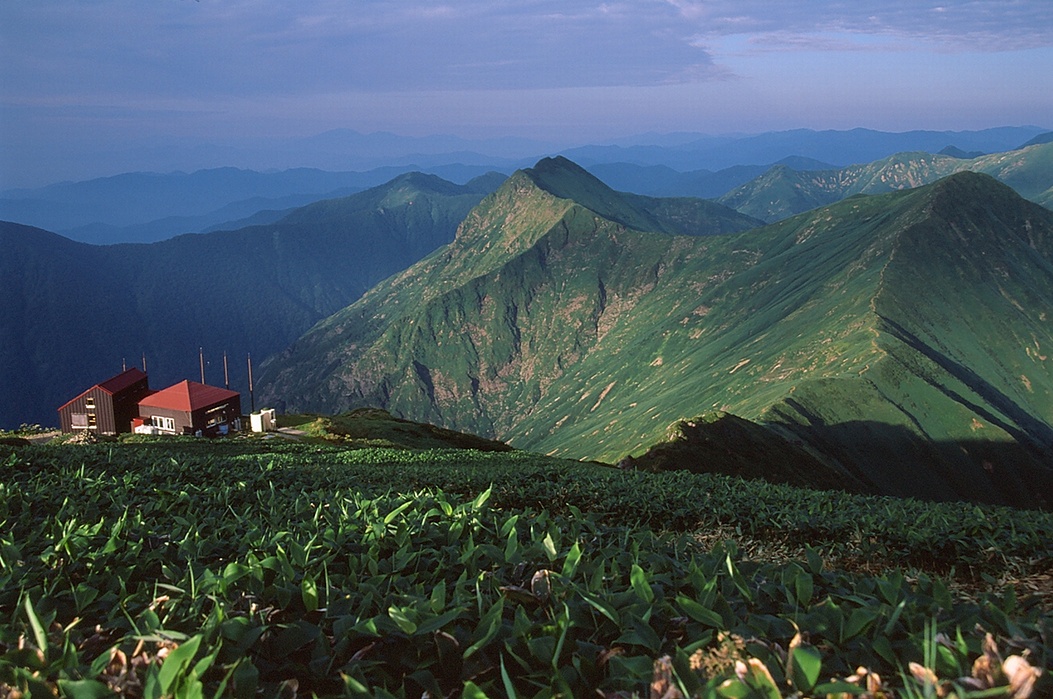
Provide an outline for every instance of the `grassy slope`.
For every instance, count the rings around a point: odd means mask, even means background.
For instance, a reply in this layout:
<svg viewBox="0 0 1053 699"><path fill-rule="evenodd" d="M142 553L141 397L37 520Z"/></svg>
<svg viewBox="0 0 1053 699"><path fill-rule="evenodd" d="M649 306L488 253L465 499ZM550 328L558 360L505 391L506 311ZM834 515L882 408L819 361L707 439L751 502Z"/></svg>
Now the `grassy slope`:
<svg viewBox="0 0 1053 699"><path fill-rule="evenodd" d="M703 411L723 409L748 418L777 423L882 492L1039 504L1050 481L1048 467L1051 372L1044 350L1053 339L1042 315L1050 304L1052 254L1045 244L1051 219L1042 209L1015 206L1008 190L990 190L989 181L962 176L932 190L871 200L855 200L744 237L766 249L764 256L710 293L692 300L710 310L700 319L675 306L675 297L650 296L656 308L640 310L643 317L669 318L639 331L642 337L663 339L633 344L628 337L596 348L565 383L570 400L559 397L533 411L538 418L519 425L517 443L566 455L612 458L655 441L664 425ZM587 405L608 385L605 411L587 413L574 403L575 388L583 388ZM613 352L620 353L617 363L604 360ZM948 240L948 227L963 239Z"/></svg>
<svg viewBox="0 0 1053 699"><path fill-rule="evenodd" d="M778 412L799 424L821 413L840 415L846 429L837 440L846 449L852 442L865 441L872 456L858 461L894 460L911 449L921 451L955 492L977 498L995 491L1014 501L1036 503L1028 491L1049 486L1048 468L1044 468L1053 440L1049 417L1053 412L1053 396L1046 351L1053 339L1045 314L1053 301L1053 243L1047 215L1036 207L1017 207L1008 190L991 190L982 178L959 176L945 182L930 197L922 216L897 235L893 252L873 301L877 345L884 355L865 375L867 399L894 407L898 414L881 426L868 425L862 410L851 427L841 402L855 404L865 392L853 385L793 396L794 405L782 405ZM906 468L887 475L905 483L917 475ZM937 444L922 444L927 436ZM887 485L895 493L895 481Z"/></svg>
<svg viewBox="0 0 1053 699"><path fill-rule="evenodd" d="M1038 314L1053 283L1047 250L1032 248L1025 229L1038 241L1053 227L1050 213L1027 204L988 178L966 174L927 189L850 201L747 234L709 238L672 238L628 230L577 205L552 197L521 174L469 218L454 244L321 325L286 356L283 373L271 373L271 395L324 411L377 403L405 415L508 440L516 446L567 456L615 460L663 439L667 426L710 410L728 410L745 418L771 421L815 450L828 466L879 491L1035 503L1002 469L1047 479L1027 450L1048 448L1048 398L1053 376L1040 355L1051 341L1040 320L1014 318L1016 303ZM979 267L1001 255L1015 271L1000 282L982 275L970 277L954 266ZM896 338L891 322L929 340L934 352ZM877 431L887 451L843 447ZM1007 371L993 371L982 356L1014 356ZM970 334L941 319L975 318ZM917 467L935 449L944 455L930 470ZM980 437L981 445L962 456L960 440ZM1024 452L988 453L1015 440ZM1029 390L1015 370L1026 361ZM946 266L928 267L935 248ZM955 238L969 230L968 246Z"/></svg>
<svg viewBox="0 0 1053 699"><path fill-rule="evenodd" d="M0 386L5 396L21 396L21 401L0 403L0 426L15 426L22 422L55 423L55 408L88 386L119 372L122 358L135 365L145 352L154 386L198 375L197 347L204 347L212 364L206 379L218 382L220 354L225 350L234 360L237 387L242 389L246 351L259 359L286 346L317 321L354 300L382 278L409 265L451 239L458 224L484 194L472 187L454 185L434 177L411 173L370 191L303 207L276 224L201 235L188 235L149 245L86 246L36 229L7 224L0 227L0 297L6 299L0 312L0 331L9 341L0 344Z"/></svg>
<svg viewBox="0 0 1053 699"><path fill-rule="evenodd" d="M585 412L575 404L578 393L568 389L569 401L555 395L555 405L541 407L537 413L553 415L571 414L565 433L542 438L539 448L580 443L609 459L623 451L636 451L655 441L667 425L685 416L685 410L729 410L752 418L802 375L829 370L831 362L838 361L837 372L865 362L867 329L855 323L838 328L837 344L833 346L812 326L817 319L857 316L868 307L865 291L877 272L862 266L855 275L844 273L871 242L867 234L881 226L881 207L875 206L870 217L851 211L855 228L845 229L842 216L828 221L800 220L792 227L761 230L712 241L703 254L690 260L644 296L632 316L623 320L574 369L573 377L584 390ZM591 409L606 386L612 386L603 399L604 412ZM531 424L525 432L535 438L550 431ZM838 295L823 294L824 289L846 286Z"/></svg>
<svg viewBox="0 0 1053 699"><path fill-rule="evenodd" d="M362 408L335 416L307 415L281 417L282 427L292 426L304 432L306 437L356 448L441 449L466 449L484 451L510 451L511 447L503 443L468 434L445 429L431 424L415 422L395 417L386 411L373 408Z"/></svg>

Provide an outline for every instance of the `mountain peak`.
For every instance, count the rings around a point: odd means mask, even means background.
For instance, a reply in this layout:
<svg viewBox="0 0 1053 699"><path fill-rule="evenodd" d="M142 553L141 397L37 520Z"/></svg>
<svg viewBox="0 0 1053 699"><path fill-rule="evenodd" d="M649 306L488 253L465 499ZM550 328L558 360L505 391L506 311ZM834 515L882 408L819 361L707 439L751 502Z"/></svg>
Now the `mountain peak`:
<svg viewBox="0 0 1053 699"><path fill-rule="evenodd" d="M949 214L954 212L979 210L991 211L995 208L1002 208L1018 202L1026 207L1025 200L1013 189L990 175L966 170L949 175L935 182L923 190L931 201L939 205L938 210Z"/></svg>
<svg viewBox="0 0 1053 699"><path fill-rule="evenodd" d="M516 171L463 222L457 233L457 241L483 251L491 250L495 242L503 241L496 247L506 252L523 249L554 226L573 205L580 205L602 215L612 208L609 202L620 199L619 195L582 168L564 156L541 159L534 167Z"/></svg>
<svg viewBox="0 0 1053 699"><path fill-rule="evenodd" d="M946 155L958 159L963 159L965 160L977 158L986 154L981 151L973 151L967 152L953 145L948 145L937 153L939 155Z"/></svg>
<svg viewBox="0 0 1053 699"><path fill-rule="evenodd" d="M506 252L524 249L555 226L574 208L585 215L583 219L600 219L638 232L674 235L708 235L745 230L759 225L761 221L738 213L720 204L696 198L662 199L616 191L577 164L562 156L541 159L534 167L516 171L466 219L457 234L458 241L479 250L493 250L495 245Z"/></svg>
<svg viewBox="0 0 1053 699"><path fill-rule="evenodd" d="M576 163L562 156L541 159L533 168L522 171L538 188L559 199L571 201L611 221L639 231L672 232L657 218L636 203L632 197L615 191Z"/></svg>
<svg viewBox="0 0 1053 699"><path fill-rule="evenodd" d="M979 187L993 187L1015 195L1012 189L987 173L964 170L949 175L935 182L932 186L934 191L939 191L949 189L955 190Z"/></svg>
<svg viewBox="0 0 1053 699"><path fill-rule="evenodd" d="M985 250L990 265L994 255L1000 258L1008 253L1007 244L1012 240L1045 254L1053 253L1048 225L1041 223L1048 220L1049 212L1041 206L1023 198L1012 188L987 174L968 171L961 171L920 189L916 193L930 221L922 230L926 231L924 237L942 240L945 251L938 249L931 250L917 258L932 261L931 255L947 255L949 259L958 260L963 256L962 247Z"/></svg>
<svg viewBox="0 0 1053 699"><path fill-rule="evenodd" d="M1049 187L1053 171L1053 144L1032 146L1024 151L984 155L946 148L942 154L915 151L898 153L876 161L823 171L798 172L774 167L752 180L726 193L716 200L742 212L772 222L843 199L854 194L878 194L921 187L953 174L968 171L987 173L1011 187L1021 196L1052 209L1053 189Z"/></svg>
<svg viewBox="0 0 1053 699"><path fill-rule="evenodd" d="M540 173L560 171L572 171L578 173L588 174L586 170L573 161L566 157L561 155L551 156L540 159L531 170L535 173Z"/></svg>
<svg viewBox="0 0 1053 699"><path fill-rule="evenodd" d="M400 184L401 183L412 184L416 186L433 186L439 183L446 185L450 185L451 183L433 174L428 174L418 171L412 171L397 176L387 184L388 186Z"/></svg>
<svg viewBox="0 0 1053 699"><path fill-rule="evenodd" d="M588 202L581 199L589 199L596 194L605 195L613 195L614 191L582 167L563 156L542 158L535 166L524 171L527 176L540 188L559 198L572 200L587 206Z"/></svg>

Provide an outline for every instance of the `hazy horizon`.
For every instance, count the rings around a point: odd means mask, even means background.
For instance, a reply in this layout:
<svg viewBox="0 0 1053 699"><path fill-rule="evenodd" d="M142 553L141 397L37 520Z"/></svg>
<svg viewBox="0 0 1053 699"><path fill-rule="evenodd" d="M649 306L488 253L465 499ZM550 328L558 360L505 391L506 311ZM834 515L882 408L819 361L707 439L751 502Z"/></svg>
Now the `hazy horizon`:
<svg viewBox="0 0 1053 699"><path fill-rule="evenodd" d="M175 0L168 2L43 0L0 4L0 187L32 185L134 170L193 169L193 163L241 165L239 154L271 143L285 147L335 129L418 137L445 134L468 140L521 138L560 148L652 133L748 134L796 129L973 130L1004 126L1053 127L1053 93L1046 84L1053 71L1053 4L1045 0L954 2L799 2L658 0L633 3L538 0L514 5L482 0L448 4L418 0L402 3L313 0L292 4L252 0ZM285 153L272 167L299 166Z"/></svg>
<svg viewBox="0 0 1053 699"><path fill-rule="evenodd" d="M559 142L515 136L473 139L442 133L413 136L385 131L363 132L341 127L303 137L276 140L265 148L248 142L200 143L173 142L126 148L106 161L78 166L68 164L57 177L23 177L0 170L0 192L44 187L49 185L108 178L137 173L167 175L230 168L263 172L278 172L303 168L332 171L366 172L388 168L403 171L410 162L426 172L440 165L466 165L491 164L507 169L532 166L537 159L591 146L644 146L673 147L710 140L714 143L736 139L744 140L775 134L803 132L844 134L861 130L887 134L938 133L975 135L1004 130L1031 130L1036 134L1053 130L1036 124L1002 125L977 130L923 129L899 131L884 131L862 127L823 130L802 128L756 132L703 133L699 132L640 132L603 139ZM364 145L355 159L342 164L333 162L342 154L335 153L320 162L318 149L329 143L349 140ZM475 149L468 151L442 148L443 144L460 145ZM98 154L85 153L82 160L89 160ZM743 160L735 164L762 164ZM1018 146L1006 143L1006 149ZM945 145L959 145L949 141Z"/></svg>

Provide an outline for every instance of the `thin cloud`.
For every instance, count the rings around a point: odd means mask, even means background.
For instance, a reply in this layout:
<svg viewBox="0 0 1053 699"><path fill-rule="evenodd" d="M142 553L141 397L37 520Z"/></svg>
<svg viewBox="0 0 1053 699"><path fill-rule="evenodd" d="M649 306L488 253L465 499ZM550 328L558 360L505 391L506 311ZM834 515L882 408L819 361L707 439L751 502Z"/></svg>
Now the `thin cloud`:
<svg viewBox="0 0 1053 699"><path fill-rule="evenodd" d="M696 83L737 80L740 76L730 69L722 65L711 62L688 65L678 72L667 76L661 84L668 85L684 85Z"/></svg>
<svg viewBox="0 0 1053 699"><path fill-rule="evenodd" d="M785 32L779 31L751 35L746 42L748 53L777 53L797 51L850 53L854 52L893 51L898 52L911 50L912 44L904 39L896 37L881 37L876 41L872 40L862 41L863 35L850 33L828 34L812 34Z"/></svg>
<svg viewBox="0 0 1053 699"><path fill-rule="evenodd" d="M725 80L732 74L705 46L691 43L691 28L684 25L679 16L660 0L643 3L612 2L602 3L535 0L513 4L480 0L436 7L426 2L367 4L363 12L371 17L368 30L342 24L338 19L311 23L313 29L323 25L333 70L344 74L335 90L527 90L658 85ZM331 11L332 2L323 5Z"/></svg>
<svg viewBox="0 0 1053 699"><path fill-rule="evenodd" d="M783 37L778 44L785 50L821 48L820 35L857 34L925 44L944 51L977 52L1009 51L1053 46L1053 4L1045 0L971 0L944 2L919 2L915 0L898 0L891 2L860 2L808 1L768 2L761 0L710 0L704 3L685 0L665 0L683 19L695 24L696 34L712 41L722 37L749 35L759 38ZM855 50L859 46L848 46L833 40L825 50ZM757 41L752 43L771 46L767 41ZM800 41L790 40L794 36L801 37Z"/></svg>

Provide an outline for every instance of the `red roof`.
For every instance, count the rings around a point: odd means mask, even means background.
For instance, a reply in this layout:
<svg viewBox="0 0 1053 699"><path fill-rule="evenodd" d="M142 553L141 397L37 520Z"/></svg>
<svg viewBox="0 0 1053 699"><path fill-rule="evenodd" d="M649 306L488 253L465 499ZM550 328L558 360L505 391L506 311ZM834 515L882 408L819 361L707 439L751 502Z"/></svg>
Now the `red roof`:
<svg viewBox="0 0 1053 699"><path fill-rule="evenodd" d="M56 409L60 411L69 405L82 397L96 387L111 395L116 394L130 387L139 381L148 377L145 373L138 369L133 367L103 382L93 385Z"/></svg>
<svg viewBox="0 0 1053 699"><path fill-rule="evenodd" d="M139 401L139 406L162 408L189 412L213 406L240 397L239 393L225 389L187 380L159 391Z"/></svg>

